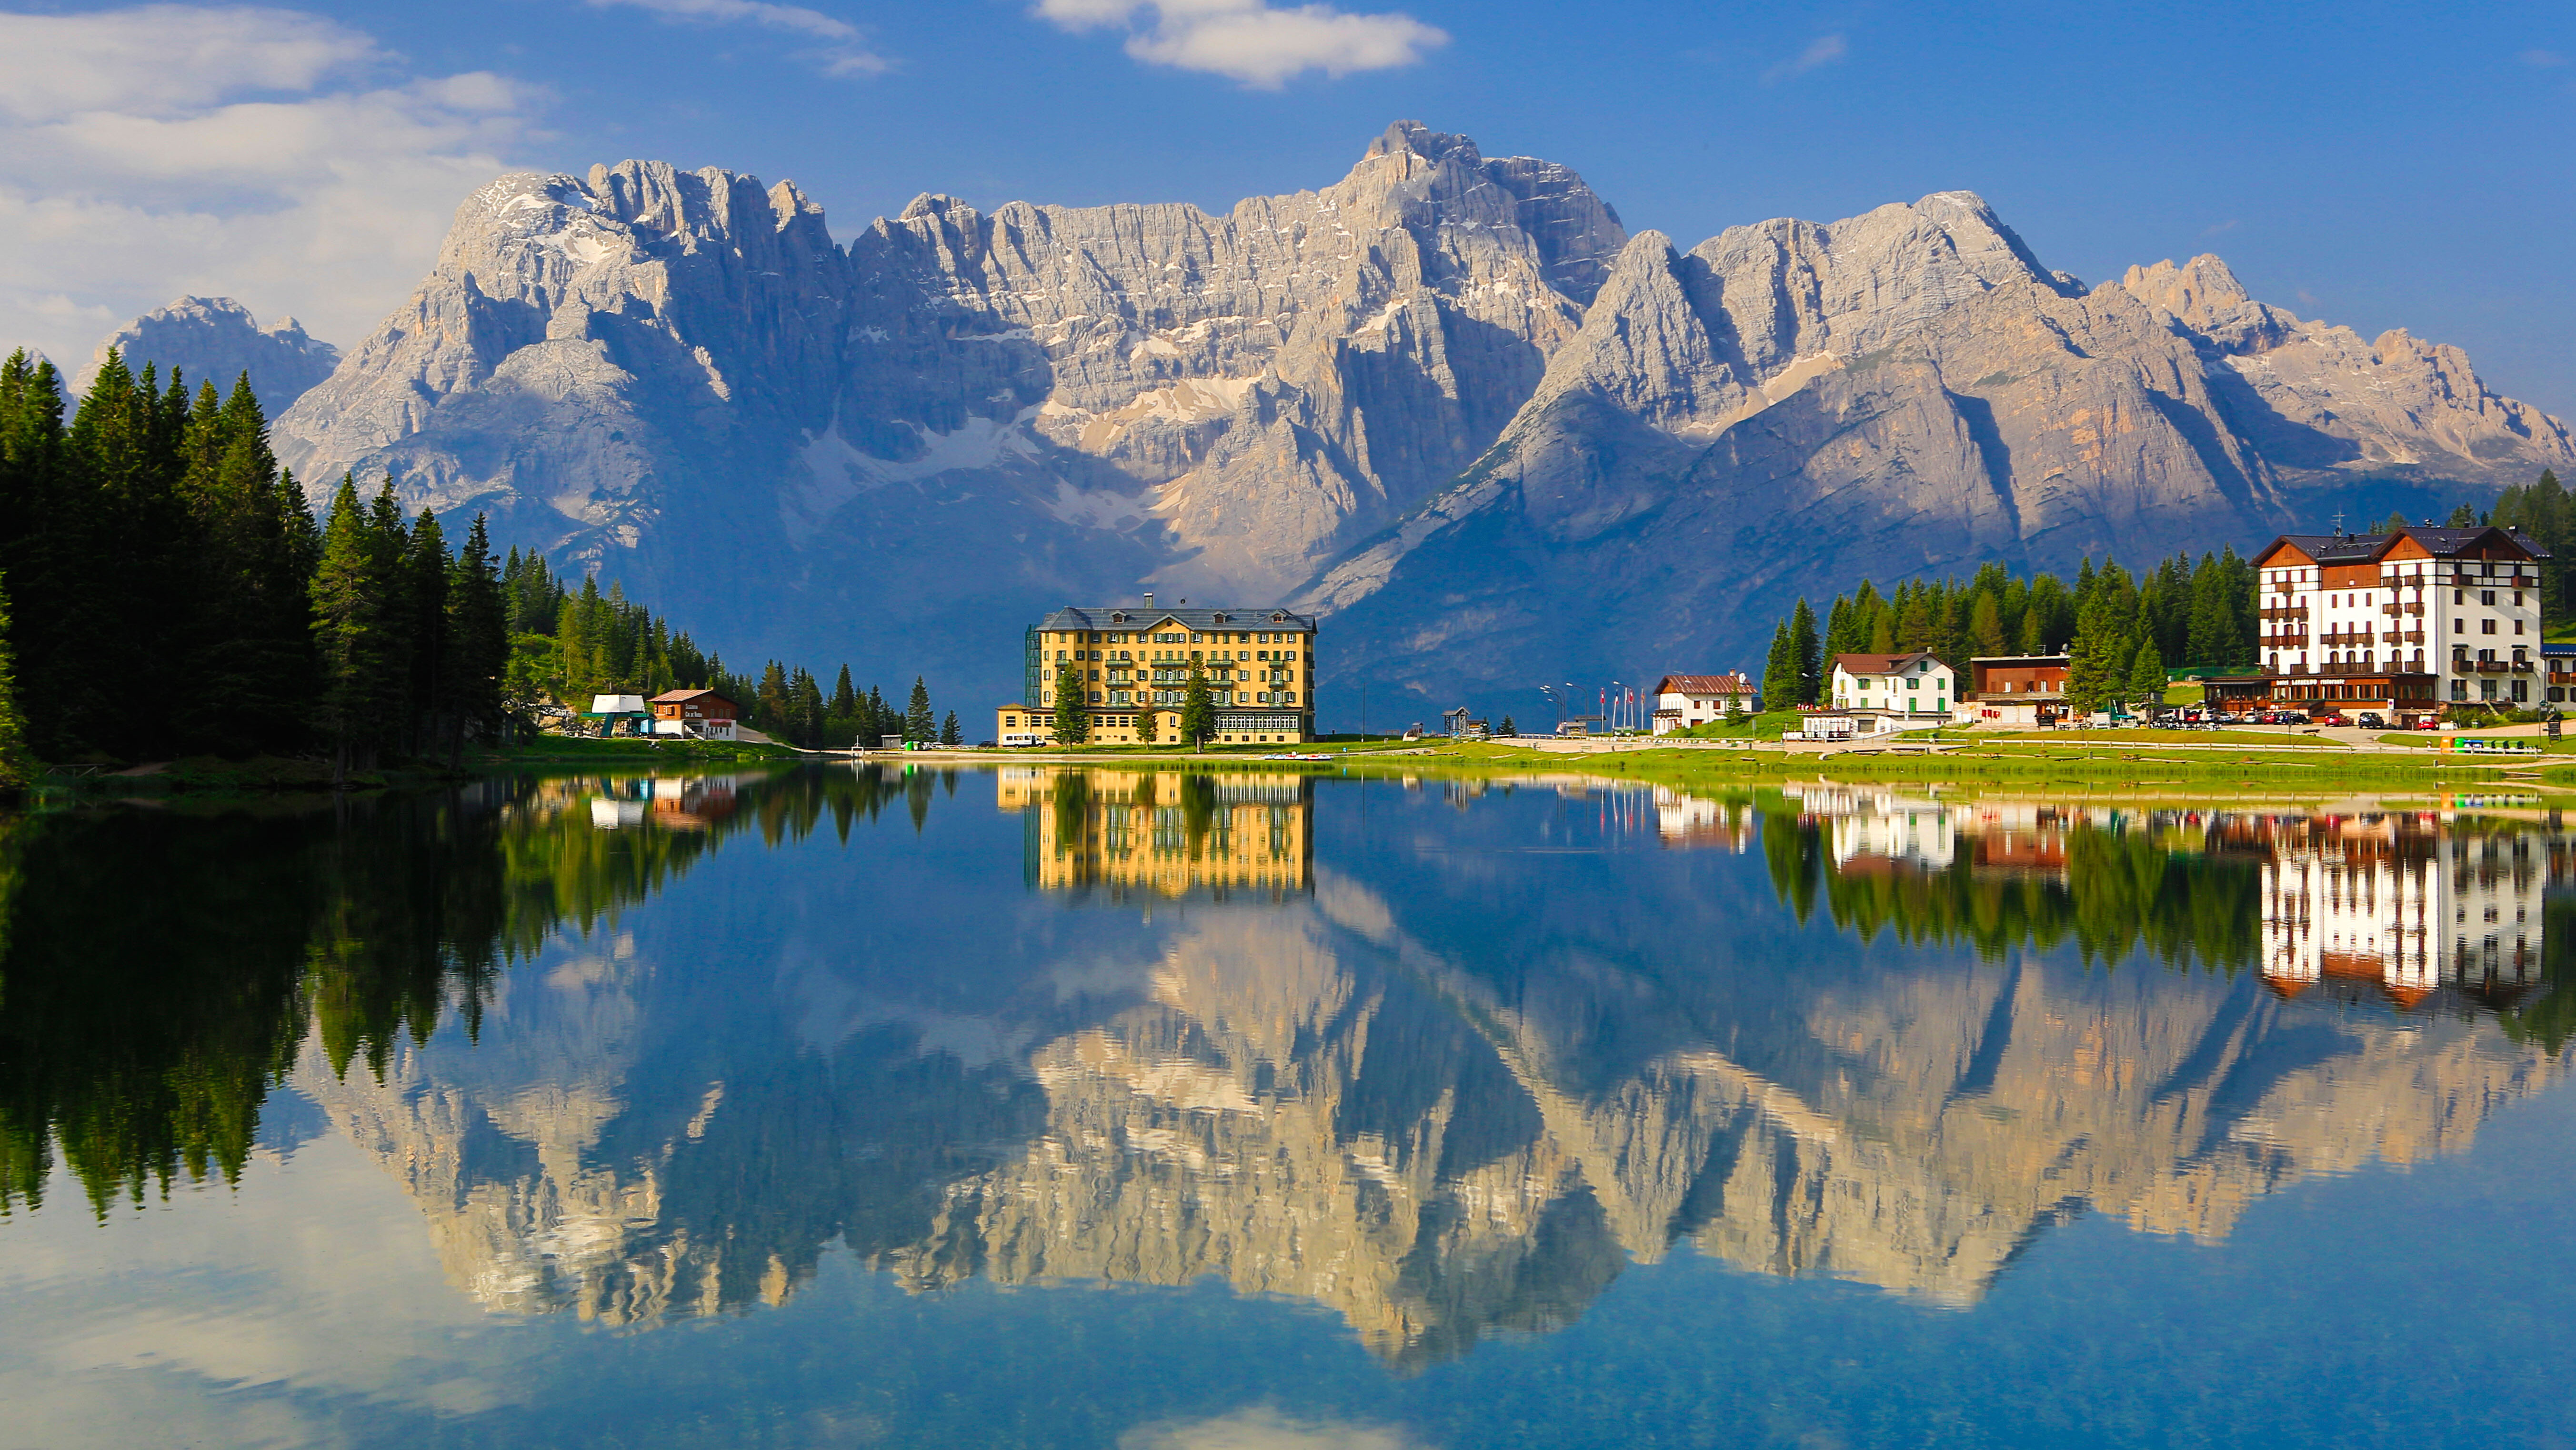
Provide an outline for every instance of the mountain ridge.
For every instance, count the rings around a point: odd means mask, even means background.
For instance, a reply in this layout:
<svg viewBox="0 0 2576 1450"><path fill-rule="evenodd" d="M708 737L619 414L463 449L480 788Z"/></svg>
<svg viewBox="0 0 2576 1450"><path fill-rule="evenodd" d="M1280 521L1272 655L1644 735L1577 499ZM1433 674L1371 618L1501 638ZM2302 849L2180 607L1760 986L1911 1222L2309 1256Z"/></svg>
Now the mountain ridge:
<svg viewBox="0 0 2576 1450"><path fill-rule="evenodd" d="M2488 388L2461 351L2393 330L2373 340L2254 301L2217 257L2153 264L2092 287L2047 266L1974 192L1941 191L1830 223L1772 218L1691 245L1626 227L1573 169L1398 121L1333 185L1208 211L1183 203L978 207L932 192L836 245L819 206L792 184L637 160L571 175L514 172L469 196L421 288L277 422L279 454L317 488L346 470L392 473L407 505L491 511L498 532L617 576L716 640L921 669L972 698L1007 699L1020 674L1015 629L1050 607L1161 592L1328 613L1330 691L1393 687L1423 707L1570 673L1742 665L1789 597L1986 561L2049 569L2114 550L2133 558L2259 536L2289 523L2303 498L2362 479L2494 489L2576 460L2565 424Z"/></svg>

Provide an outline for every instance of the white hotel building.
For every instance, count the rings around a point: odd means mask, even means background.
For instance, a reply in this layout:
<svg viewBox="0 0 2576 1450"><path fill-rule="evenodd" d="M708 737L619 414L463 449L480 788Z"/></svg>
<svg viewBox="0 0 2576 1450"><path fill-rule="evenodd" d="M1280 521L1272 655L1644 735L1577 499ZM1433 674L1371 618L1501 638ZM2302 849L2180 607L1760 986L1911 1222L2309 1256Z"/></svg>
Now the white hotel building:
<svg viewBox="0 0 2576 1450"><path fill-rule="evenodd" d="M2276 703L2419 716L2456 703L2530 707L2540 700L2541 620L2538 563L2550 555L2527 535L2503 527L2422 527L2369 535L2282 535L2257 554L2259 659Z"/></svg>

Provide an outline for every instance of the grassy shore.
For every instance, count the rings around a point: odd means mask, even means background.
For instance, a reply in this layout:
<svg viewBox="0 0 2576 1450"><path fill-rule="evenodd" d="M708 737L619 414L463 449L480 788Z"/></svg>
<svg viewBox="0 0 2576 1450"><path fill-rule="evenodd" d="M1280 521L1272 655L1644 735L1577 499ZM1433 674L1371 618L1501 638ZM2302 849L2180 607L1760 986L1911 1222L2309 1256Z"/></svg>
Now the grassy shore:
<svg viewBox="0 0 2576 1450"><path fill-rule="evenodd" d="M798 753L775 745L697 741L609 740L548 736L518 746L470 751L455 771L438 762L406 761L350 773L344 780L335 779L334 763L326 756L189 757L119 769L68 767L40 771L30 793L38 800L67 805L92 800L148 800L182 797L220 798L273 796L343 789L365 791L434 788L497 772L575 766L618 767L700 766L793 761Z"/></svg>

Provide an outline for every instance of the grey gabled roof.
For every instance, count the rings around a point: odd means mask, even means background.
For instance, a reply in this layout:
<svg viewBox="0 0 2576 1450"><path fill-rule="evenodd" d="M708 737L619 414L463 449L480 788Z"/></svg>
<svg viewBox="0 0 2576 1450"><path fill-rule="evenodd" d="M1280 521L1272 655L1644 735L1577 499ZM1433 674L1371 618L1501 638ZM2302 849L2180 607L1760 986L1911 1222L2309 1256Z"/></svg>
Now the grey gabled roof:
<svg viewBox="0 0 2576 1450"><path fill-rule="evenodd" d="M1167 619L1192 631L1239 630L1313 631L1316 617L1279 609L1166 607L1137 605L1078 607L1069 605L1048 615L1037 627L1050 631L1144 631Z"/></svg>
<svg viewBox="0 0 2576 1450"><path fill-rule="evenodd" d="M2282 534L2274 544L2289 543L2322 565L2366 563L2380 558L2399 536L2412 538L2436 558L2452 558L2492 534L2498 534L2536 560L2550 559L2552 554L2521 529L2487 525L2459 526L2410 525L2393 534ZM2274 545L2268 545L2253 556L2258 559L2269 553Z"/></svg>

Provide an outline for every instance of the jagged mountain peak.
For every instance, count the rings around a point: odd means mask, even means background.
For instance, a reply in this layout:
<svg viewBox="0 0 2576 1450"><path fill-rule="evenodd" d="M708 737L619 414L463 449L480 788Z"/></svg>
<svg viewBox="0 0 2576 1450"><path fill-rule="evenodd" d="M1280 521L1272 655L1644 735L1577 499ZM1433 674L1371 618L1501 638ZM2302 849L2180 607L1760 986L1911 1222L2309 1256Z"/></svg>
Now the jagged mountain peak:
<svg viewBox="0 0 2576 1450"><path fill-rule="evenodd" d="M2167 258L2149 266L2131 265L2117 285L2152 306L2160 307L2191 326L2200 327L2221 313L2230 312L2252 299L2227 264L2214 254L2202 253L2179 266Z"/></svg>
<svg viewBox="0 0 2576 1450"><path fill-rule="evenodd" d="M1374 675L1462 629L1494 646L1438 654L1426 691L1454 692L1468 663L1535 679L1606 651L1706 649L1833 570L1889 575L1984 561L2054 567L2115 540L2124 554L2277 525L2293 488L2385 473L2495 482L2569 463L2565 426L2486 389L2456 349L2304 322L2251 300L2215 257L2140 269L2093 293L2041 261L1978 193L1943 189L1829 222L1779 218L1729 228L1685 250L1658 230L1633 235L1574 169L1404 120L1385 129L1341 178L1212 213L1183 203L973 205L933 190L835 246L820 208L789 183L649 161L502 177L469 197L421 291L278 423L279 450L304 478L391 471L409 504L491 512L501 533L607 569L735 649L852 651L847 621L864 619L888 656L979 693L1015 688L1015 658L986 638L995 615L1159 587L1201 598L1322 600ZM1587 579L1666 578L1656 597L1597 596ZM1728 653L1643 667L1751 665Z"/></svg>
<svg viewBox="0 0 2576 1450"><path fill-rule="evenodd" d="M1363 161L1400 153L1409 153L1435 163L1452 160L1471 167L1482 165L1483 158L1476 142L1467 136L1435 131L1418 120L1397 120L1372 142L1364 154Z"/></svg>
<svg viewBox="0 0 2576 1450"><path fill-rule="evenodd" d="M75 385L85 390L112 347L135 370L153 362L165 378L173 367L195 382L211 382L222 392L247 373L255 393L273 416L330 374L339 361L338 348L309 336L295 317L283 317L263 327L247 307L231 297L184 296L132 320L100 343Z"/></svg>
<svg viewBox="0 0 2576 1450"><path fill-rule="evenodd" d="M917 196L903 208L896 220L903 222L910 222L931 217L944 217L952 215L975 215L975 209L961 199L942 193L924 192Z"/></svg>

